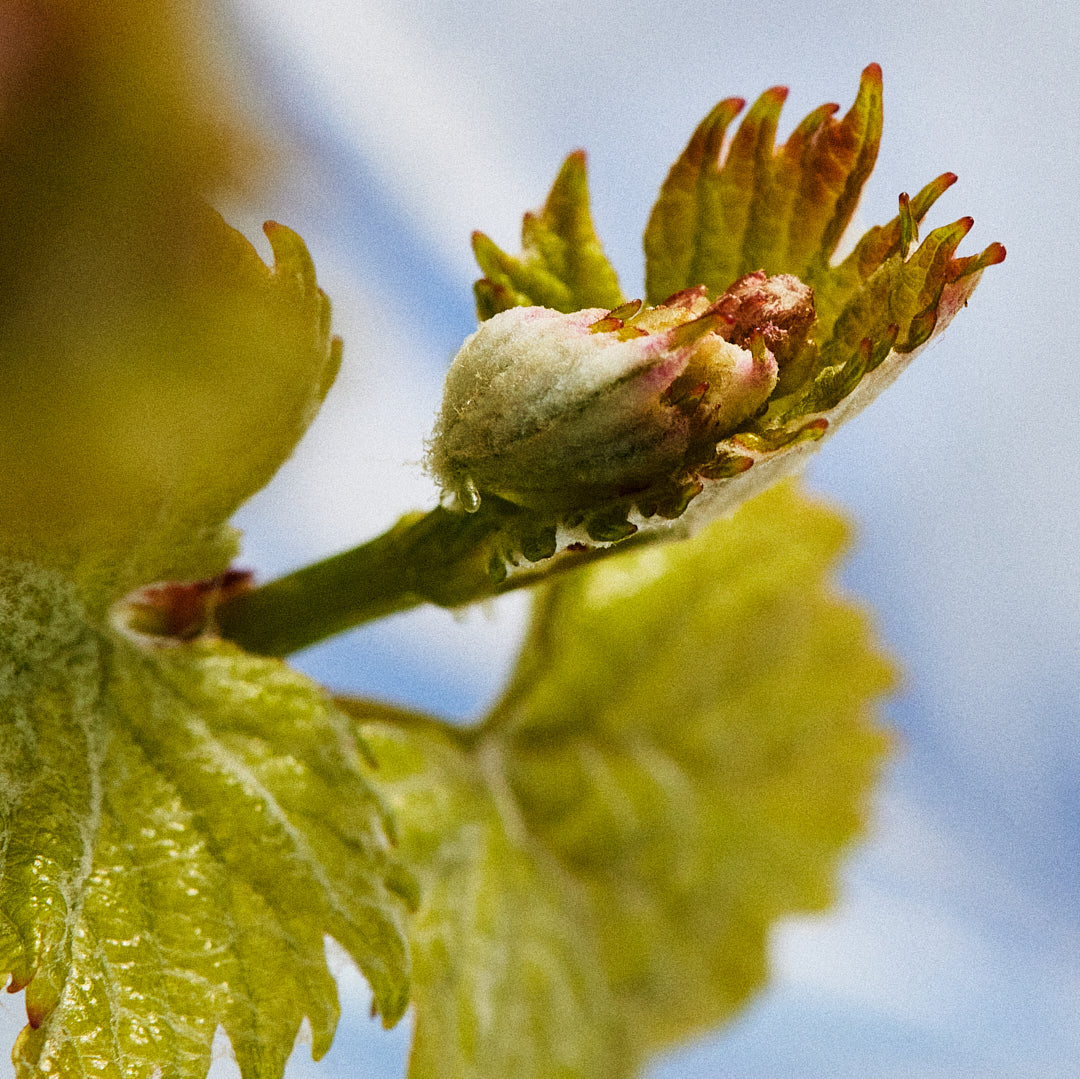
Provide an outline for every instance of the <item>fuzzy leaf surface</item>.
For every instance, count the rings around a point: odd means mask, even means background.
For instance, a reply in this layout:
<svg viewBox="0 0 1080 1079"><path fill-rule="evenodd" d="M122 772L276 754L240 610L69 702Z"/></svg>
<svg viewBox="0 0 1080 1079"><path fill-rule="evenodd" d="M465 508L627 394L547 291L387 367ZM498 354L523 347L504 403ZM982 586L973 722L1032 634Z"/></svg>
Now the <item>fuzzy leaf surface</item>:
<svg viewBox="0 0 1080 1079"><path fill-rule="evenodd" d="M91 1075L129 1079L202 1079L217 1025L225 1027L244 1077L280 1077L303 1016L310 1018L316 1056L327 1050L338 1013L335 985L324 960L324 935L335 937L366 973L386 1021L399 1017L407 1001L408 969L398 868L391 857L384 808L369 786L349 724L321 691L278 661L250 657L229 645L205 642L143 650L91 621L70 584L58 574L8 562L0 577L5 636L0 665L0 974L13 990L25 987L29 1025L17 1042L14 1055L20 1077Z"/></svg>
<svg viewBox="0 0 1080 1079"><path fill-rule="evenodd" d="M768 927L786 912L821 909L832 900L837 859L859 828L886 742L871 720L875 700L892 681L857 609L833 596L827 575L845 539L845 528L833 514L782 485L686 544L651 548L598 564L542 592L515 679L501 703L478 729L455 738L424 723L387 722L360 702L350 705L380 762L380 782L400 821L402 853L419 877L423 899L412 929L417 1020L410 1079L574 1076L583 1079L632 1076L652 1051L727 1019L765 979Z"/></svg>

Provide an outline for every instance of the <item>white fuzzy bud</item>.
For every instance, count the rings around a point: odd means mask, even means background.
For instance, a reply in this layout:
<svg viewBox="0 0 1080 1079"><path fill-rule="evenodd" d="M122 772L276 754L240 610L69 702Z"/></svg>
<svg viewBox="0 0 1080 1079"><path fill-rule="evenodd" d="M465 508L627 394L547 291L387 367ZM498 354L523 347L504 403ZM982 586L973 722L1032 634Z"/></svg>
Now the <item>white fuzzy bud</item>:
<svg viewBox="0 0 1080 1079"><path fill-rule="evenodd" d="M780 368L771 349L786 343L784 319L773 302L758 333L745 309L763 310L762 295L773 290L798 311L798 333L803 334L814 316L810 291L792 278L775 286L761 273L737 283L738 290L710 304L703 289L690 289L646 310L636 301L614 310L589 309L567 314L539 307L513 308L488 319L463 345L448 373L442 409L430 444L428 464L433 476L470 511L490 493L558 522L582 518L618 503L646 515L678 516L699 470L708 470L719 443L764 409L777 383Z"/></svg>

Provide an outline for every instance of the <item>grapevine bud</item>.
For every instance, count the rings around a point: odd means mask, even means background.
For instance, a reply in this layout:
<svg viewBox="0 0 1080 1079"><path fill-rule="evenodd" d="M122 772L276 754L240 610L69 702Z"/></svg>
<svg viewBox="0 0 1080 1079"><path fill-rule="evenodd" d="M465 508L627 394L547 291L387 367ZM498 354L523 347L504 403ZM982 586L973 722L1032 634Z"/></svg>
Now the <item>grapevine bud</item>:
<svg viewBox="0 0 1080 1079"><path fill-rule="evenodd" d="M900 195L898 217L864 235L844 259L833 261L877 153L882 127L881 69L873 63L864 70L854 104L842 117L833 104L813 111L782 147L772 139L786 91L778 86L764 92L729 139L728 127L746 103L735 97L720 102L700 124L663 183L644 235L646 306L626 302L591 221L582 153L568 156L543 207L523 220L521 255L509 255L480 233L473 247L484 276L475 284L478 312L487 322L464 346L452 367L427 461L451 502L471 512L492 495L487 521L502 521L491 572L625 538L638 530L686 536L798 470L831 433L875 398L970 298L984 269L1006 257L996 242L975 255L955 256L973 221L968 217L933 230L919 243L919 222L957 177L945 172L912 196Z"/></svg>
<svg viewBox="0 0 1080 1079"><path fill-rule="evenodd" d="M434 476L469 510L486 494L492 494L556 522L571 523L614 507L618 517L632 506L645 516L677 517L693 492L699 471L715 464L717 444L761 412L776 388L783 364L798 354L814 318L812 291L792 276L768 278L761 272L743 277L713 303L703 287L683 290L657 306L645 308L636 300L611 310L593 308L566 314L540 307L511 308L490 318L465 343L451 367L427 462Z"/></svg>

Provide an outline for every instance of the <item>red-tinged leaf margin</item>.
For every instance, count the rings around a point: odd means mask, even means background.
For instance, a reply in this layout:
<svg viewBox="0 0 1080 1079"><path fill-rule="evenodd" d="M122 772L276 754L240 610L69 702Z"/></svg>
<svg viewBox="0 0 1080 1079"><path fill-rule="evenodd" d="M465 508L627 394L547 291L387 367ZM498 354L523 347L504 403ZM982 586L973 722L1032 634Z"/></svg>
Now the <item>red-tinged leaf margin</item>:
<svg viewBox="0 0 1080 1079"><path fill-rule="evenodd" d="M775 86L758 97L724 151L726 130L745 103L736 97L721 102L701 124L665 180L645 233L647 302L656 304L680 289L703 284L716 295L745 273L764 268L767 273L792 273L807 280L815 266L826 266L850 219L876 159L882 128L881 68L873 63L864 70L856 100L842 120L833 119L838 106L827 103L809 114L780 148L773 148L777 123L788 90Z"/></svg>

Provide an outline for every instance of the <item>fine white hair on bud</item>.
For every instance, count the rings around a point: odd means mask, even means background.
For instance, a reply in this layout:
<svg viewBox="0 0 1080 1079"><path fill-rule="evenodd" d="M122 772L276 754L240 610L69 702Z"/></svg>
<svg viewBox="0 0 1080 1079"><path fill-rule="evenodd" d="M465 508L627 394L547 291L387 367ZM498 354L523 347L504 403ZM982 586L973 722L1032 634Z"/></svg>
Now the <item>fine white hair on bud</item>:
<svg viewBox="0 0 1080 1079"><path fill-rule="evenodd" d="M701 488L701 477L714 478L749 467L751 457L717 462L717 446L765 409L788 363L794 363L814 319L812 292L796 278L749 274L713 302L702 288L687 289L648 309L636 300L611 310L593 308L566 314L540 307L515 307L490 317L464 344L448 372L443 403L429 447L428 469L465 511L475 510L485 495L496 495L550 522L572 527L584 523L591 539L615 539L634 530L627 516L677 518Z"/></svg>

